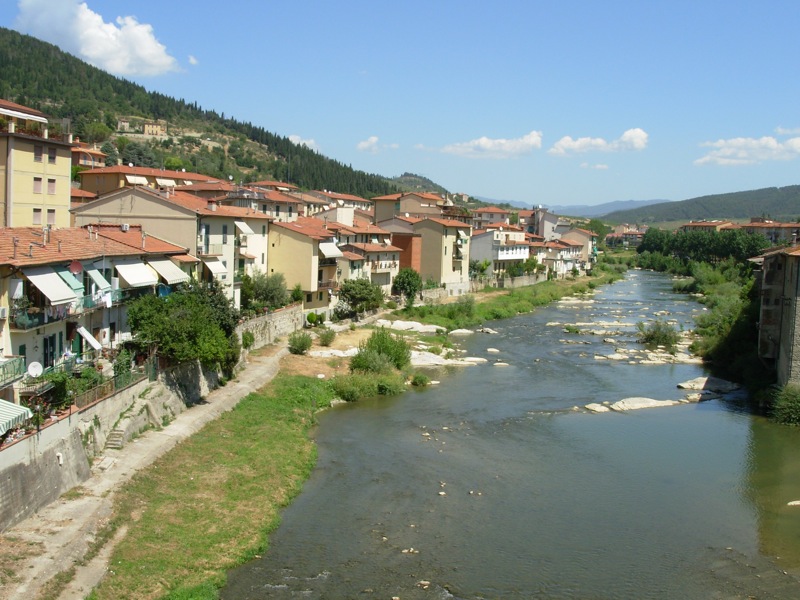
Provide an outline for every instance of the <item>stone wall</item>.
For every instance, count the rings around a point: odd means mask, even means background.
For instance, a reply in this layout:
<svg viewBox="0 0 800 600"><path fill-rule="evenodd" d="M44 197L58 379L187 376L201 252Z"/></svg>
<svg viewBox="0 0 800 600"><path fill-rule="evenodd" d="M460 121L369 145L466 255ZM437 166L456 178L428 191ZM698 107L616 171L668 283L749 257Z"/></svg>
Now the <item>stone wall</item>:
<svg viewBox="0 0 800 600"><path fill-rule="evenodd" d="M446 289L438 287L440 288L425 289L420 292L420 299L424 302L436 304L441 303L444 299L448 297L448 293Z"/></svg>
<svg viewBox="0 0 800 600"><path fill-rule="evenodd" d="M301 303L293 304L252 319L238 325L236 330L240 337L247 330L255 337L254 345L249 349L254 350L273 343L279 338L287 336L297 330L302 328L304 316Z"/></svg>

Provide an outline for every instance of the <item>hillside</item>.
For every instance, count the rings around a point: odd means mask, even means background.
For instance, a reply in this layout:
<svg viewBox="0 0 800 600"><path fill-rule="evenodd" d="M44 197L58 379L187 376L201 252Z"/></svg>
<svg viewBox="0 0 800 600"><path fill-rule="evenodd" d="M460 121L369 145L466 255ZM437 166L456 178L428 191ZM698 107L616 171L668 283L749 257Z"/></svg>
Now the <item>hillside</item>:
<svg viewBox="0 0 800 600"><path fill-rule="evenodd" d="M86 63L50 44L5 28L0 28L0 64L3 70L0 79L0 97L37 109L56 119L69 119L62 126L83 140L102 142L116 135L118 119L165 120L168 124L168 136L163 139L145 141L156 160L160 160L162 167L170 158L173 165L179 161L186 168L217 177L231 177L237 181L275 179L290 182L304 189L326 189L368 197L400 191L395 185L384 177L359 171L251 123L238 121L214 110L205 110L195 102L168 97L107 73Z"/></svg>
<svg viewBox="0 0 800 600"><path fill-rule="evenodd" d="M726 219L740 221L763 216L778 221L789 222L796 221L800 215L800 185L778 188L767 188L755 190L705 196L676 202L665 202L631 210L617 211L605 215L603 220L614 223L633 223L686 222L694 220Z"/></svg>

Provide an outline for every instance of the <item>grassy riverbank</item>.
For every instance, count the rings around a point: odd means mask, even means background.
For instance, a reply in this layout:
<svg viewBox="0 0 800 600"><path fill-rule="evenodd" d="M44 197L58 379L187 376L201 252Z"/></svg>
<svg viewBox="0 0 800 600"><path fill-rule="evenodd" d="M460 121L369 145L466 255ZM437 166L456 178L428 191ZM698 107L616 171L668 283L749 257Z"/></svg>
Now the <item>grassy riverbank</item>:
<svg viewBox="0 0 800 600"><path fill-rule="evenodd" d="M267 550L267 535L279 525L280 511L300 490L316 461L316 449L308 434L315 422L314 413L321 407L328 406L334 394L328 382L344 364L312 363L309 357L290 356L282 366L282 373L258 394L250 394L235 407L137 475L115 497L115 515L106 534L125 528L126 534L113 550L108 574L88 598L95 600L126 598L168 598L172 600L200 600L216 598L228 571ZM596 277L549 282L509 291L492 290L440 307L420 307L425 314L397 311L399 318L416 318L452 328L476 325L487 320L508 317L523 313L568 295L587 292L598 285L609 283L623 276L624 271L605 272ZM468 316L461 311L468 303L472 308ZM326 373L325 380L306 375ZM287 370L307 374L303 376L286 374Z"/></svg>
<svg viewBox="0 0 800 600"><path fill-rule="evenodd" d="M316 449L308 434L318 407L329 405L333 393L323 380L281 374L260 393L247 395L232 411L226 413L137 475L117 495L112 528L127 527L127 533L114 550L108 574L90 596L92 600L130 598L200 599L217 597L216 589L224 583L226 572L264 551L267 545L267 534L279 525L279 512L299 491L316 463Z"/></svg>

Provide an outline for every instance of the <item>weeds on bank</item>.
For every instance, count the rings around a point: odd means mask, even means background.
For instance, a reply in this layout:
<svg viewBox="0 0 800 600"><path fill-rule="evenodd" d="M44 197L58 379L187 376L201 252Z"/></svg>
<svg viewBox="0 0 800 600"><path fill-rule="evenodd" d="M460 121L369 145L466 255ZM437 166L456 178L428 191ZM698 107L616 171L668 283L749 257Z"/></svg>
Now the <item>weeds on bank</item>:
<svg viewBox="0 0 800 600"><path fill-rule="evenodd" d="M92 594L93 600L127 597L146 598L216 598L216 589L223 585L227 571L265 551L268 533L279 523L278 511L297 494L315 464L316 450L307 435L317 409L330 403L334 393L327 382L305 377L279 375L264 390L247 396L231 411L225 413L134 477L117 495L113 522L116 527L126 524L129 532L114 550L109 567L110 573Z"/></svg>

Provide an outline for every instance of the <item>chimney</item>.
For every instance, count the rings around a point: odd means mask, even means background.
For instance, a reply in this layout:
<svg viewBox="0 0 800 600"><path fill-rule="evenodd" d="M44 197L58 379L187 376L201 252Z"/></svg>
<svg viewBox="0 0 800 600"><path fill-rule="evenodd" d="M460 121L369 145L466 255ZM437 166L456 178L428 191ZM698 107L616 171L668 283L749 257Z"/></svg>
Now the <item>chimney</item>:
<svg viewBox="0 0 800 600"><path fill-rule="evenodd" d="M217 206L216 202L212 201L209 201L207 206L208 210L213 211L211 212L216 211Z"/></svg>

